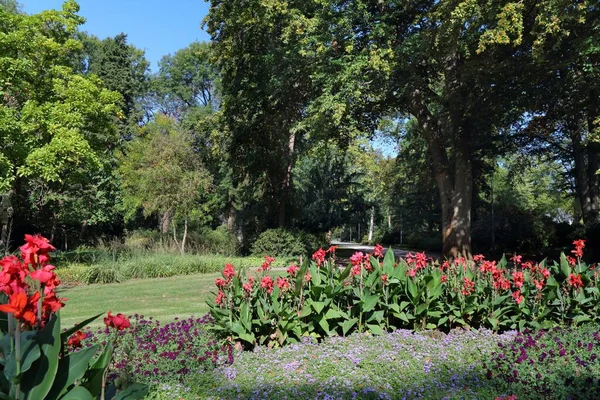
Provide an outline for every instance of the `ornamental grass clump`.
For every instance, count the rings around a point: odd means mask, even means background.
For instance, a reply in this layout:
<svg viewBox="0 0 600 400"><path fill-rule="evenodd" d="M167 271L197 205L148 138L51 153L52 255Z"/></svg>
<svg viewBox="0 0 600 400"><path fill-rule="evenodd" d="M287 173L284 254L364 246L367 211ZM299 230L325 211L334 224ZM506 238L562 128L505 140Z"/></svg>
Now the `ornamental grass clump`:
<svg viewBox="0 0 600 400"><path fill-rule="evenodd" d="M498 343L497 349L489 355L483 365L488 380L497 386L499 391L509 392L521 399L557 398L564 399L596 399L600 398L600 336L598 326L575 328L556 328L549 330L530 331L526 330L522 333L518 333L512 341Z"/></svg>
<svg viewBox="0 0 600 400"><path fill-rule="evenodd" d="M55 267L50 264L50 253L55 249L46 238L38 235L25 235L25 244L20 247L20 257L7 256L0 260L0 291L6 304L0 304L0 312L5 313L1 319L7 322L0 324L1 335L0 344L0 399L71 399L92 400L98 397L102 400L113 398L118 400L127 398L133 400L142 398L147 392L147 386L133 383L120 388L107 387L106 372L114 350L114 335L102 346L97 345L78 351L83 335L79 329L100 316L93 317L61 333L59 311L65 304L66 299L58 297L56 290L61 283L54 271ZM128 328L128 320L121 314L113 315L109 312L104 321L116 331Z"/></svg>
<svg viewBox="0 0 600 400"><path fill-rule="evenodd" d="M372 254L354 253L346 269L335 266L335 245L327 250L319 249L300 266L293 264L288 267L286 276L272 276L269 271L274 258L266 256L256 280L228 263L223 271L223 277L216 280L217 292L209 307L217 325L215 329L223 336L248 347L260 344L275 346L297 342L306 335L320 339L331 336L345 336L354 332L380 334L398 329L437 329L447 332L454 328L486 328L495 331L535 329L600 322L598 278L600 271L596 265L587 266L582 260L585 241L574 241L573 257L562 254L558 262L522 262L522 256L514 255L509 261L504 257L498 262L485 259L482 255L475 255L471 261L460 257L452 261L434 262L423 253L410 254L396 261L392 250L385 252L378 244Z"/></svg>

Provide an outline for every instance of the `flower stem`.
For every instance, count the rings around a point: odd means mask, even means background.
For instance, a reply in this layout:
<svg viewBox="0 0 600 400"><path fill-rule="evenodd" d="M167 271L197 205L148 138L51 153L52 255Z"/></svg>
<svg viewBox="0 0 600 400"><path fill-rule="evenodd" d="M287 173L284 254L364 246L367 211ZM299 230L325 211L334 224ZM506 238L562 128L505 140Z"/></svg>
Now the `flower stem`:
<svg viewBox="0 0 600 400"><path fill-rule="evenodd" d="M15 339L15 350L16 372L17 378L19 383L16 384L16 389L15 396L16 400L20 400L20 386L21 362L21 335L20 324L17 320L16 326Z"/></svg>

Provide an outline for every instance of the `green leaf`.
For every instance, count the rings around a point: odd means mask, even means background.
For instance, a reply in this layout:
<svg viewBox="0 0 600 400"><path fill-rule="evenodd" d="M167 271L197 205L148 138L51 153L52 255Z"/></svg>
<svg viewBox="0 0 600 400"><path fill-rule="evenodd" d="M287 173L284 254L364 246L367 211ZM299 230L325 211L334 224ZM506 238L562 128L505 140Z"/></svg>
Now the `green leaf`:
<svg viewBox="0 0 600 400"><path fill-rule="evenodd" d="M61 359L59 363L58 371L55 378L54 383L48 395L48 398L57 398L64 393L69 386L82 378L89 366L90 360L93 358L100 346L98 345L91 346L93 347L86 348L74 353L69 354Z"/></svg>
<svg viewBox="0 0 600 400"><path fill-rule="evenodd" d="M323 302L312 302L311 304L313 308L317 314L320 314L325 306L325 303Z"/></svg>
<svg viewBox="0 0 600 400"><path fill-rule="evenodd" d="M92 365L86 372L83 379L84 383L81 385L89 390L92 395L96 395L100 393L102 382L103 373L111 359L114 351L113 340L108 341L99 357L94 361Z"/></svg>
<svg viewBox="0 0 600 400"><path fill-rule="evenodd" d="M302 310L301 309L299 317L302 318L306 317L310 315L311 315L311 308L308 306L303 307Z"/></svg>
<svg viewBox="0 0 600 400"><path fill-rule="evenodd" d="M370 324L366 324L367 328L368 327L372 334L377 335L382 335L384 332L382 328L378 325Z"/></svg>
<svg viewBox="0 0 600 400"><path fill-rule="evenodd" d="M408 278L407 281L407 294L409 298L413 304L416 304L418 300L418 291L417 287L412 278Z"/></svg>
<svg viewBox="0 0 600 400"><path fill-rule="evenodd" d="M21 335L21 374L23 374L29 370L34 362L40 358L41 352L37 342L31 332L23 332ZM21 379L17 375L17 365L15 357L17 355L13 351L5 362L4 374L7 380L16 383Z"/></svg>
<svg viewBox="0 0 600 400"><path fill-rule="evenodd" d="M560 260L560 268L561 272L565 279L571 274L571 268L568 262L564 253L561 253Z"/></svg>
<svg viewBox="0 0 600 400"><path fill-rule="evenodd" d="M362 303L362 311L364 312L368 312L374 309L377 304L379 299L379 295L371 295L364 298L361 303Z"/></svg>
<svg viewBox="0 0 600 400"><path fill-rule="evenodd" d="M338 311L331 308L329 308L325 315L326 318L328 319L332 319L341 318L342 316Z"/></svg>
<svg viewBox="0 0 600 400"><path fill-rule="evenodd" d="M36 338L37 341L41 348L41 356L36 362L36 366L31 370L37 374L23 380L22 392L27 393L27 399L45 399L53 384L58 369L59 355L62 344L61 340L60 319L60 312L51 317L49 321Z"/></svg>
<svg viewBox="0 0 600 400"><path fill-rule="evenodd" d="M87 389L82 386L76 386L61 398L60 396L60 400L95 400L95 398Z"/></svg>
<svg viewBox="0 0 600 400"><path fill-rule="evenodd" d="M391 247L386 251L383 262L383 273L389 275L387 276L391 276L393 272L395 260L394 257L394 253Z"/></svg>
<svg viewBox="0 0 600 400"><path fill-rule="evenodd" d="M328 336L330 328L327 320L324 316L319 320L319 324Z"/></svg>
<svg viewBox="0 0 600 400"><path fill-rule="evenodd" d="M355 325L358 320L357 318L353 318L345 321L341 324L343 335L345 336L351 328Z"/></svg>
<svg viewBox="0 0 600 400"><path fill-rule="evenodd" d="M130 385L126 389L118 393L113 400L137 400L142 399L148 394L149 386L141 383L134 383Z"/></svg>

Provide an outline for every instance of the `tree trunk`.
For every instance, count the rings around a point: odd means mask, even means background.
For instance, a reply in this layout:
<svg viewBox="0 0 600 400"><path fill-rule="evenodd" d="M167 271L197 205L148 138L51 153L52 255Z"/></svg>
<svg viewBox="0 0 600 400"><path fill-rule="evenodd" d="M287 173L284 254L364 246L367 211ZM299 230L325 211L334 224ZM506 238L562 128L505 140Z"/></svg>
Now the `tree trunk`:
<svg viewBox="0 0 600 400"><path fill-rule="evenodd" d="M472 152L470 135L465 130L461 115L455 109L451 114L452 133L445 131L440 122L429 110L426 104L421 91L417 89L412 94L411 112L417 120L425 136L431 156L440 198L442 214L442 236L443 242L442 251L444 255L453 258L461 256L471 258L471 214L472 192L472 166L471 162ZM448 135L455 137L453 150L456 158L454 166L454 183L449 172L451 167L445 147L444 137Z"/></svg>
<svg viewBox="0 0 600 400"><path fill-rule="evenodd" d="M291 193L292 185L292 172L295 160L294 153L296 136L294 132L291 132L289 137L288 146L288 152L286 157L287 163L284 173L281 188L281 195L279 200L279 204L278 227L284 227L286 226L287 203Z"/></svg>
<svg viewBox="0 0 600 400"><path fill-rule="evenodd" d="M371 244L373 240L374 226L374 207L372 207L370 216L369 231L368 236L368 240L369 244Z"/></svg>
<svg viewBox="0 0 600 400"><path fill-rule="evenodd" d="M595 225L600 224L600 146L600 142L593 140L588 140L587 149L588 168L587 169L588 186L590 203L590 221L587 222L587 225ZM589 116L588 123L588 135L592 135L595 127L593 122L595 115Z"/></svg>
<svg viewBox="0 0 600 400"><path fill-rule="evenodd" d="M170 231L169 230L171 224L172 214L172 210L170 209L164 212L163 212L160 218L160 229L161 233L166 234Z"/></svg>
<svg viewBox="0 0 600 400"><path fill-rule="evenodd" d="M391 213L389 207L387 209L387 215L388 229L391 229L392 227L392 222Z"/></svg>
<svg viewBox="0 0 600 400"><path fill-rule="evenodd" d="M184 219L184 230L181 245L181 254L184 255L185 251L185 247L188 230L188 216L186 215Z"/></svg>
<svg viewBox="0 0 600 400"><path fill-rule="evenodd" d="M235 211L233 205L230 203L228 207L227 226L227 228L229 232L233 232L234 231L235 221Z"/></svg>
<svg viewBox="0 0 600 400"><path fill-rule="evenodd" d="M574 170L575 186L577 197L579 200L584 224L587 225L593 221L593 209L590 194L590 188L588 178L588 171L586 159L586 152L582 142L582 138L580 126L577 122L571 122L568 126L570 136L572 144L572 151L574 163Z"/></svg>

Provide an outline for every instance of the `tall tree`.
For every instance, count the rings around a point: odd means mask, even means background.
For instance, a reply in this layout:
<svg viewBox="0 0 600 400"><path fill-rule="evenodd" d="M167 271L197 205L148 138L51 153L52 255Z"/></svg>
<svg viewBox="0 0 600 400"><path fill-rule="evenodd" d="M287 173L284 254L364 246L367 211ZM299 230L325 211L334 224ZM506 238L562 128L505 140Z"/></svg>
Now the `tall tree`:
<svg viewBox="0 0 600 400"><path fill-rule="evenodd" d="M119 94L105 89L98 77L86 77L75 74L70 65L73 54L81 49L81 43L73 37L83 19L76 14L79 8L75 1L66 1L61 11L47 11L34 15L12 13L0 8L0 149L0 192L9 191L18 201L16 210L21 224L28 223L40 229L55 228L68 206L82 197L81 188L90 189L96 185L93 178L103 167L103 160L110 151L116 138L115 122L119 112L117 104L120 100ZM91 207L82 209L82 213L92 213L98 205L91 203ZM31 216L29 206L37 210Z"/></svg>

